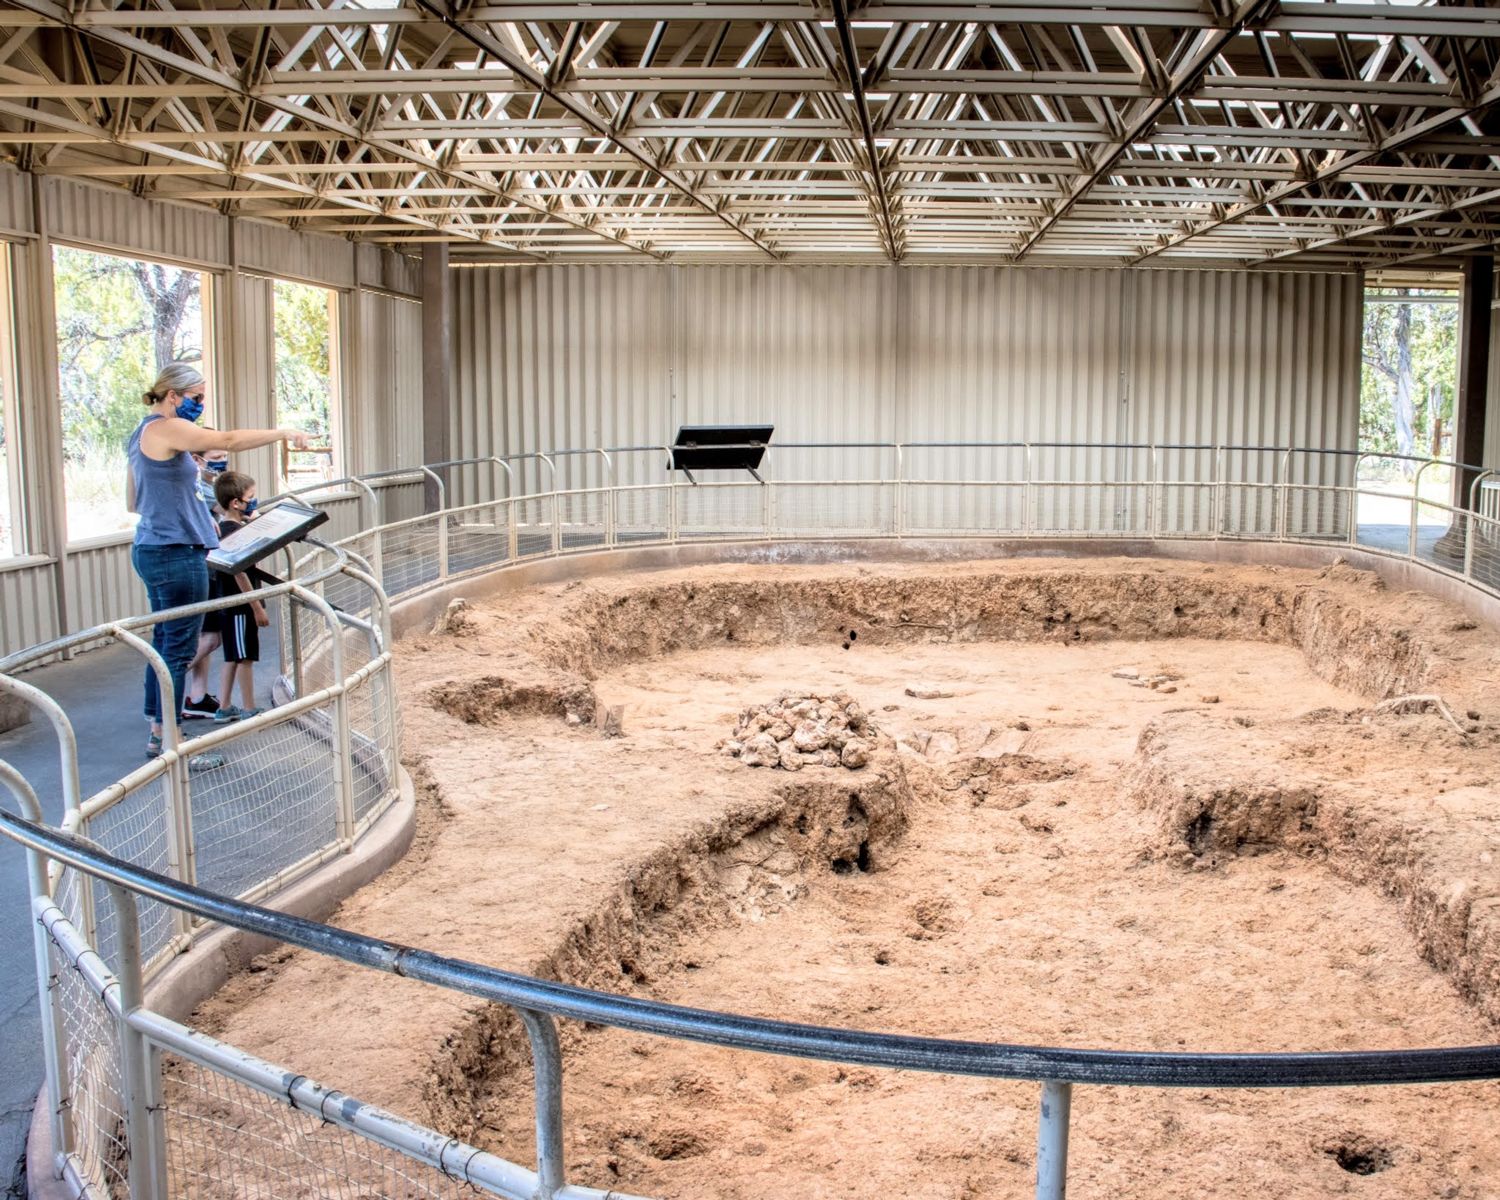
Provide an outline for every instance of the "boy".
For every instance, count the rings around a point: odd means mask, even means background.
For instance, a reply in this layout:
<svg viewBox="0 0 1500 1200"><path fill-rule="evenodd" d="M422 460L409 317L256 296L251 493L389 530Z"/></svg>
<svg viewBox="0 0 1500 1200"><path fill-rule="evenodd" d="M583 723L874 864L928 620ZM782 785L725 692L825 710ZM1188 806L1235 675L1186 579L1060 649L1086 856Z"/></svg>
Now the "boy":
<svg viewBox="0 0 1500 1200"><path fill-rule="evenodd" d="M221 612L215 610L205 614L196 653L188 668L185 683L185 692L180 721L212 718L221 706L217 697L208 691L211 657L221 644ZM219 477L228 467L228 451L214 450L204 454L192 453L192 458L199 471L195 486L198 496L206 504L216 525L222 515L217 503L214 487ZM210 595L220 595L224 593L214 591L215 581L210 577Z"/></svg>
<svg viewBox="0 0 1500 1200"><path fill-rule="evenodd" d="M224 664L221 677L221 704L213 718L216 723L225 723L258 715L254 697L254 665L259 658L258 629L269 625L269 617L258 599L222 610L221 623ZM218 526L221 538L228 537L253 518L258 503L256 482L246 474L227 470L219 474L214 486L216 502L224 516ZM231 577L216 573L220 596L253 591L261 583L262 573L252 569L257 578L254 584L245 572ZM244 707L236 707L233 702L235 682L239 684Z"/></svg>

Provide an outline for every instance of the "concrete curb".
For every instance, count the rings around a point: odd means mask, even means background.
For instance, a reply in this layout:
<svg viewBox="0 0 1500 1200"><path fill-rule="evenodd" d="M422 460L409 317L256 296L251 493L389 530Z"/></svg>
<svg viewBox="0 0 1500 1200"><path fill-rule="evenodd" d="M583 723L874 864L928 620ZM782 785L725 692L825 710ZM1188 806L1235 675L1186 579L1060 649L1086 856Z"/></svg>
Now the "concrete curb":
<svg viewBox="0 0 1500 1200"><path fill-rule="evenodd" d="M413 782L404 768L398 768L398 797L345 856L328 862L272 898L277 911L315 920L324 920L346 898L394 865L408 851L415 833L416 802ZM194 1009L257 956L279 945L274 939L229 927L220 927L200 937L188 951L174 960L146 990L145 1001L148 1007L174 1021L184 1021ZM50 1119L51 1104L45 1082L34 1105L26 1146L28 1200L73 1200L67 1186L55 1176Z"/></svg>

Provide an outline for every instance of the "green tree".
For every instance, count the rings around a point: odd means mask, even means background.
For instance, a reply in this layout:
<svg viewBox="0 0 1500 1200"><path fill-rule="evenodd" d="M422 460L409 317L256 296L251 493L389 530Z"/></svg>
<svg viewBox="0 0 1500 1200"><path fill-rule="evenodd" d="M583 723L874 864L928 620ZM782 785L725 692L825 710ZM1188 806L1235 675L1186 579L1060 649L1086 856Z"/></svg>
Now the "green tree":
<svg viewBox="0 0 1500 1200"><path fill-rule="evenodd" d="M89 457L97 447L121 445L141 417L141 395L165 363L176 360L199 362L203 356L201 277L198 272L65 247L54 248L54 279L57 326L59 383L62 406L65 457L74 462Z"/></svg>
<svg viewBox="0 0 1500 1200"><path fill-rule="evenodd" d="M327 289L278 280L274 286L275 376L278 424L306 429L321 443L331 436L331 294Z"/></svg>
<svg viewBox="0 0 1500 1200"><path fill-rule="evenodd" d="M1363 337L1360 421L1360 447L1369 452L1440 458L1449 452L1445 440L1450 432L1456 388L1458 307L1453 304L1436 304L1416 299L1417 292L1398 288L1398 295L1412 295L1414 299L1369 298L1366 303Z"/></svg>

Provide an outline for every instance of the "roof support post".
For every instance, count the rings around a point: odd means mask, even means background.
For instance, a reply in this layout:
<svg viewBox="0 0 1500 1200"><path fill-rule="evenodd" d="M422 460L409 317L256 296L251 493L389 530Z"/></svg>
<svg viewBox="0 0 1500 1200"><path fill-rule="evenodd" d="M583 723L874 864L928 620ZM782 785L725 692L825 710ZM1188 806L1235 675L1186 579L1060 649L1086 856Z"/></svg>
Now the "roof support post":
<svg viewBox="0 0 1500 1200"><path fill-rule="evenodd" d="M445 462L453 459L450 414L452 318L448 244L444 242L423 244L421 268L422 322L422 394L423 462L434 463ZM441 503L438 487L429 479L424 482L424 512L435 512Z"/></svg>
<svg viewBox="0 0 1500 1200"><path fill-rule="evenodd" d="M1478 464L1483 457L1488 403L1489 356L1494 292L1494 258L1490 252L1465 259L1462 270L1458 369L1454 432L1453 459L1457 464ZM1461 469L1455 472L1453 506L1462 508L1467 505L1477 471Z"/></svg>

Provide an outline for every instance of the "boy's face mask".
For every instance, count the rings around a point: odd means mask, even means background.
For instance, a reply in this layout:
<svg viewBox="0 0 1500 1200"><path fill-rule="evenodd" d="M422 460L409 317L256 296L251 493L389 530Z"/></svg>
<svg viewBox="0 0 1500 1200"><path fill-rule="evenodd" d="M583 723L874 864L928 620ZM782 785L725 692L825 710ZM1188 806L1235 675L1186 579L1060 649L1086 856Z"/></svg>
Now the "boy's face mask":
<svg viewBox="0 0 1500 1200"><path fill-rule="evenodd" d="M244 502L244 514L247 518L254 515L258 507L259 502L258 498L252 498Z"/></svg>
<svg viewBox="0 0 1500 1200"><path fill-rule="evenodd" d="M223 472L227 469L228 463L228 459L208 459L204 461L207 470L215 474L219 474Z"/></svg>
<svg viewBox="0 0 1500 1200"><path fill-rule="evenodd" d="M184 394L175 410L176 416L191 422L196 422L204 412L204 405L202 393L195 395Z"/></svg>

